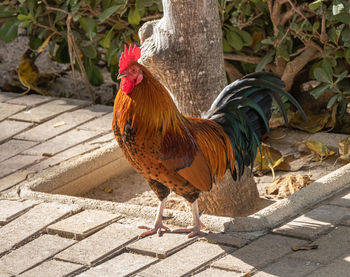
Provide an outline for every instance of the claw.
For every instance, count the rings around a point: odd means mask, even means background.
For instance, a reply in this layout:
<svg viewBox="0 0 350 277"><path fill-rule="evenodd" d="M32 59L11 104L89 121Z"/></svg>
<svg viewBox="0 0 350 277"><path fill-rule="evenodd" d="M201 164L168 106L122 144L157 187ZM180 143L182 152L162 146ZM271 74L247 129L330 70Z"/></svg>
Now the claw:
<svg viewBox="0 0 350 277"><path fill-rule="evenodd" d="M161 223L162 224L155 224L157 225L153 228L152 228L145 226L140 226L137 228L149 230L145 232L144 232L139 235L139 238L143 238L150 235L156 234L157 232L158 236L161 236L162 234L162 230L166 231L170 231L170 229L169 228L165 226Z"/></svg>

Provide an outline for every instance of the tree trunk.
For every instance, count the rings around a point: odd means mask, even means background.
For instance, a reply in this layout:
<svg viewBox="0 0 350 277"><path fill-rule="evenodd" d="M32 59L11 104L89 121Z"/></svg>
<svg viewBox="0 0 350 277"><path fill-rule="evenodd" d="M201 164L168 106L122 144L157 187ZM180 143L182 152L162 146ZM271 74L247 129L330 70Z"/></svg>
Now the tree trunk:
<svg viewBox="0 0 350 277"><path fill-rule="evenodd" d="M226 85L226 81L222 48L222 36L217 4L217 0L178 0L174 1L168 0L163 0L164 15L161 20L145 23L139 31L141 42L141 61L173 94L179 108L184 115L199 116L208 109L217 95ZM241 179L246 181L244 185L238 182L234 184L231 177L221 183L213 185L212 191L201 195L199 203L201 209L206 209L207 213L211 214L231 216L236 215L242 203L240 199L244 199L245 203L254 203L259 195L252 177Z"/></svg>

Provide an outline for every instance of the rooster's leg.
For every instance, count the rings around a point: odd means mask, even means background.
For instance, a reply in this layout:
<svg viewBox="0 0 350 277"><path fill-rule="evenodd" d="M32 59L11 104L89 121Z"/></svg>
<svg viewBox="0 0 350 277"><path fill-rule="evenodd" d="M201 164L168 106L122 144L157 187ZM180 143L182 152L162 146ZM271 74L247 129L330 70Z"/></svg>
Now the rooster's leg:
<svg viewBox="0 0 350 277"><path fill-rule="evenodd" d="M201 228L205 228L206 226L200 221L200 217L198 207L198 203L196 199L191 205L193 217L193 228L181 229L174 230L174 232L179 233L189 233L188 236L190 238L200 234L200 232Z"/></svg>
<svg viewBox="0 0 350 277"><path fill-rule="evenodd" d="M154 228L150 228L145 226L140 226L139 228L143 229L147 229L149 231L144 232L139 235L139 238L141 238L158 233L159 237L161 235L161 231L163 230L168 231L169 229L168 227L164 226L162 222L163 218L163 211L165 206L166 200L167 199L163 199L160 203L158 207L157 214L154 226Z"/></svg>

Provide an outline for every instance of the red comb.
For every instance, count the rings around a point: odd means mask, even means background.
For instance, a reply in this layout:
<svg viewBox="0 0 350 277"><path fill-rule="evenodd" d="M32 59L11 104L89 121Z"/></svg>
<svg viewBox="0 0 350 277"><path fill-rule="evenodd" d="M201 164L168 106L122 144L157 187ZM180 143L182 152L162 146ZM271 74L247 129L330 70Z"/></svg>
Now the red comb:
<svg viewBox="0 0 350 277"><path fill-rule="evenodd" d="M119 62L119 73L121 73L126 70L131 63L131 62L136 61L140 58L141 54L141 52L140 48L135 45L134 45L133 49L131 44L129 47L129 50L125 44L124 48L124 51L121 56Z"/></svg>

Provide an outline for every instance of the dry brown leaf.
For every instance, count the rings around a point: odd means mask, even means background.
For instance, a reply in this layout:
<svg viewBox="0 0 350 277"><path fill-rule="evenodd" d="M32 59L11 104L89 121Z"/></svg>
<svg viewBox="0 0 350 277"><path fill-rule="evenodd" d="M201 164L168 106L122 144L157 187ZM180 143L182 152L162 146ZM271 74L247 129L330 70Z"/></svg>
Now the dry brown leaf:
<svg viewBox="0 0 350 277"><path fill-rule="evenodd" d="M293 174L292 175L284 176L280 177L271 184L266 187L266 194L273 195L271 194L276 195L280 198L284 198L292 194L313 182L312 178L311 180L311 175Z"/></svg>
<svg viewBox="0 0 350 277"><path fill-rule="evenodd" d="M297 171L307 164L313 159L314 155L312 154L310 155L303 155L299 157L295 157L294 155L290 155L283 157L283 161L277 166L276 165L275 170L290 171Z"/></svg>
<svg viewBox="0 0 350 277"><path fill-rule="evenodd" d="M339 153L340 157L339 157L342 162L346 164L349 163L350 163L350 136L348 136L348 137L344 139L339 142Z"/></svg>
<svg viewBox="0 0 350 277"><path fill-rule="evenodd" d="M255 164L255 170L259 170L261 171L265 170L269 170L272 168L274 168L280 164L283 160L282 154L276 149L272 147L265 144L261 144L261 150L262 154L261 156L260 149L258 149L254 164Z"/></svg>
<svg viewBox="0 0 350 277"><path fill-rule="evenodd" d="M321 114L312 114L308 113L307 116L307 121L304 120L299 112L296 112L294 117L291 119L290 124L292 127L305 131L312 133L315 133L321 130L325 127L331 116L329 112L325 112Z"/></svg>
<svg viewBox="0 0 350 277"><path fill-rule="evenodd" d="M335 152L331 150L324 144L318 141L308 140L304 142L307 148L311 150L310 151L316 154L314 161L320 161L324 160L330 156L334 155L335 153Z"/></svg>

